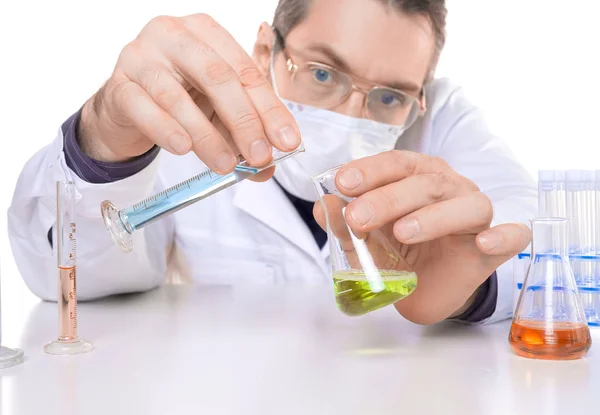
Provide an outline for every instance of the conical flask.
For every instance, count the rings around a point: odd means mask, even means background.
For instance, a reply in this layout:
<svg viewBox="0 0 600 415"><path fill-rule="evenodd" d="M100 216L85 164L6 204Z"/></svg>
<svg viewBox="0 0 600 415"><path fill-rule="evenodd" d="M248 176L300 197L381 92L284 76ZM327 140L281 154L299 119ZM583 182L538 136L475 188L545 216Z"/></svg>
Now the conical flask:
<svg viewBox="0 0 600 415"><path fill-rule="evenodd" d="M399 247L392 244L394 237L381 228L365 234L360 234L353 231L346 221L345 207L354 199L344 196L336 186L335 178L340 167L335 167L312 178L325 215L335 296L337 305L340 311L349 316L359 316L398 302L412 294L417 289L417 275L400 252Z"/></svg>
<svg viewBox="0 0 600 415"><path fill-rule="evenodd" d="M585 355L591 346L591 337L579 296L573 272L569 262L567 247L567 218L540 218L531 220L533 237L531 261L516 308L509 336L509 342L516 354L530 358L553 360L563 360L576 359Z"/></svg>

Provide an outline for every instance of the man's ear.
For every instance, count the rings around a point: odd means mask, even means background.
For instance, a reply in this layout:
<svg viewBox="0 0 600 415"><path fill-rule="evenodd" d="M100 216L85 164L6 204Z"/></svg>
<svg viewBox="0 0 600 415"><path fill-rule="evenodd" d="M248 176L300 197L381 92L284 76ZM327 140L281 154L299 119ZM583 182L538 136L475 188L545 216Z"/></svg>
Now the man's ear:
<svg viewBox="0 0 600 415"><path fill-rule="evenodd" d="M263 75L268 78L269 77L270 67L271 50L274 44L275 34L273 30L269 24L263 22L259 28L256 41L254 45L252 57L254 62Z"/></svg>

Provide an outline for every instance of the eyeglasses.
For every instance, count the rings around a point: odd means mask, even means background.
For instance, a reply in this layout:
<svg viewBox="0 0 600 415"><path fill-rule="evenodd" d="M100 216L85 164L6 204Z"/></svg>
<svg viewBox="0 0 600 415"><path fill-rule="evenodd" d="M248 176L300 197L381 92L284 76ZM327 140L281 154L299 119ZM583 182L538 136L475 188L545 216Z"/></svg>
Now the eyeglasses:
<svg viewBox="0 0 600 415"><path fill-rule="evenodd" d="M357 85L357 81L363 84L368 82L323 63L292 58L289 52L290 48L284 45L282 38L276 30L277 38L281 43L287 69L291 76L293 100L321 108L330 109L344 102L355 91L366 95L365 110L368 118L375 121L395 125L401 125L407 128L425 111L425 106L422 91L419 99L398 89L375 85L365 89ZM301 55L295 51L294 55Z"/></svg>

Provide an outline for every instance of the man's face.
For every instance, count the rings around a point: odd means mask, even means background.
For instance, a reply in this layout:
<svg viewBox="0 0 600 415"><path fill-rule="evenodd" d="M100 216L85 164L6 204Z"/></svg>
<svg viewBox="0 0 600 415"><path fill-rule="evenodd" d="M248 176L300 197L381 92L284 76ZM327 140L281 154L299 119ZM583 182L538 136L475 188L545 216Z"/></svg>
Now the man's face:
<svg viewBox="0 0 600 415"><path fill-rule="evenodd" d="M366 91L375 84L399 89L417 98L425 80L433 57L435 40L431 25L425 17L414 15L407 15L376 0L313 0L307 17L299 24L291 30L285 40L286 51L294 63L301 65L306 62L314 61L331 66L366 81L358 81L358 87ZM275 77L280 95L284 98L299 101L302 91L298 91L298 83L291 80L291 75L286 66L286 59L280 52L275 58ZM344 101L329 109L355 117L366 117L365 108L365 94L355 91ZM327 83L331 78L326 73L313 71L312 75Z"/></svg>

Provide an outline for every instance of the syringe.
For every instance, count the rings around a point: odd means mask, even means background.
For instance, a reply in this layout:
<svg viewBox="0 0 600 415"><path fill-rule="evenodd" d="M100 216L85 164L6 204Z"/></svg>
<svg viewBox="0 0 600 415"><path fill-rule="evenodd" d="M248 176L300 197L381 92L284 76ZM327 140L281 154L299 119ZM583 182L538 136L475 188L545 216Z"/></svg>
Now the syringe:
<svg viewBox="0 0 600 415"><path fill-rule="evenodd" d="M120 210L110 201L104 201L101 205L101 212L106 227L110 233L113 240L123 251L130 252L133 248L131 234L164 216L171 214L263 171L299 153L304 152L304 146L302 142L296 149L290 152L284 152L274 149L272 160L268 165L261 167L253 167L246 161L242 160L230 174L220 175L210 170L206 171L124 209Z"/></svg>
<svg viewBox="0 0 600 415"><path fill-rule="evenodd" d="M74 182L68 181L58 181L56 190L57 194L56 205L57 215L55 224L53 228L53 245L57 260L58 293L57 298L58 307L59 329L58 339L44 346L44 351L49 354L66 355L85 353L93 350L92 344L78 337L77 316L76 271L76 190Z"/></svg>

